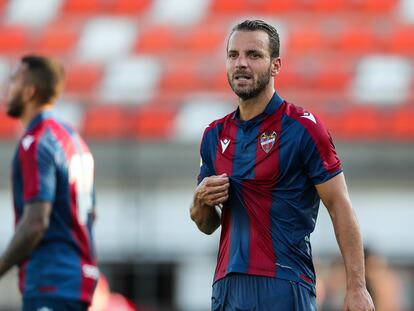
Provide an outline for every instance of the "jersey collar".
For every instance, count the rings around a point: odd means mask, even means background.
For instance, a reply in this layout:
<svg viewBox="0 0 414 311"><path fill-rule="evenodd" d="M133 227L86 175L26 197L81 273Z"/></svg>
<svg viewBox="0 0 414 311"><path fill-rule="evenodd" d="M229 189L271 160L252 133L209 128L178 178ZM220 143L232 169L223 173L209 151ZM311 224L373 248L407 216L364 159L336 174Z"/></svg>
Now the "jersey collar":
<svg viewBox="0 0 414 311"><path fill-rule="evenodd" d="M275 91L272 97L267 105L266 105L265 109L262 114L258 115L260 116L264 114L271 115L277 111L283 102L284 100L278 95L276 91ZM232 118L238 120L240 112L239 111L239 106L234 113ZM256 118L257 117L253 118L256 119Z"/></svg>
<svg viewBox="0 0 414 311"><path fill-rule="evenodd" d="M37 115L30 121L28 126L26 132L29 132L41 122L52 117L54 113L53 112L52 110L47 110L41 112Z"/></svg>

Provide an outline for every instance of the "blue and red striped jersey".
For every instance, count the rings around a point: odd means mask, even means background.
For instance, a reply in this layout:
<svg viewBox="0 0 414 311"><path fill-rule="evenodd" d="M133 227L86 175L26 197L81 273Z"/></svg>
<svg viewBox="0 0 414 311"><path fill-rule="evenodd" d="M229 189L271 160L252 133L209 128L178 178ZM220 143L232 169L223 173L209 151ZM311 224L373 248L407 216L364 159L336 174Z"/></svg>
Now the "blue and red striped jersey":
<svg viewBox="0 0 414 311"><path fill-rule="evenodd" d="M21 217L27 203L46 201L52 204L49 226L43 238L27 260L19 265L19 286L25 298L38 297L57 297L90 302L94 291L99 273L96 264L92 233L93 211L95 202L94 187L94 160L86 144L75 131L54 117L53 112L47 111L41 113L31 121L17 148L13 163L13 191L16 226Z"/></svg>
<svg viewBox="0 0 414 311"><path fill-rule="evenodd" d="M263 113L248 121L243 121L238 118L239 110L211 123L204 133L201 145L201 165L198 183L208 176L226 173L230 179L229 198L222 208L220 245L215 276L215 281L232 272L242 273L280 278L300 282L314 291L315 275L311 254L310 235L315 227L320 201L315 185L327 181L343 171L330 135L325 127L317 117L304 109L285 101L275 92Z"/></svg>

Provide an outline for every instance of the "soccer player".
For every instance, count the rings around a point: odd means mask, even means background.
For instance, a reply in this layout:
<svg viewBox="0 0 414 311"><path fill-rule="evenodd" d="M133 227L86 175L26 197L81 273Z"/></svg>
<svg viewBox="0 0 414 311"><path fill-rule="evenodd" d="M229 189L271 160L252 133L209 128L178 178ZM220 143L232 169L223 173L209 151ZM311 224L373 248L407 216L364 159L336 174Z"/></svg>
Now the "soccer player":
<svg viewBox="0 0 414 311"><path fill-rule="evenodd" d="M238 98L238 107L236 111L210 124L205 131L201 144L201 166L192 206L190 210L191 218L202 232L210 235L221 225L220 245L212 292L212 310L245 310L268 311L316 310L315 291L315 273L312 261L310 235L314 230L321 198L330 213L338 243L344 260L347 276L347 291L343 310L375 310L366 288L364 270L364 256L359 228L350 201L340 161L335 151L331 137L319 118L310 112L284 100L274 90L274 79L281 67L279 36L275 28L260 20L246 21L234 26L228 38L226 67L229 84Z"/></svg>
<svg viewBox="0 0 414 311"><path fill-rule="evenodd" d="M93 158L87 146L80 136L70 127L58 120L52 110L55 101L63 87L63 68L54 60L40 56L30 55L22 58L11 79L7 97L7 112L9 116L20 119L26 129L18 145L13 162L13 194L16 226L14 236L0 259L0 277L14 265L19 265L19 287L23 296L23 311L44 310L54 311L69 310L84 311L89 307L99 274L96 264L91 228L94 216L94 163Z"/></svg>

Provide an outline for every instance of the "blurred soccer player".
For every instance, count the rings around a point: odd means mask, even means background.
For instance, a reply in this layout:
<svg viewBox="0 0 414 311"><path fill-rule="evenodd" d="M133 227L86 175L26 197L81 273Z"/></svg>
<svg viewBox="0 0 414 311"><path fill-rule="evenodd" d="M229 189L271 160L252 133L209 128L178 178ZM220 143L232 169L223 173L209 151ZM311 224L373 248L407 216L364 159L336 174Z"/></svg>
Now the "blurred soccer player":
<svg viewBox="0 0 414 311"><path fill-rule="evenodd" d="M14 265L19 264L19 287L23 295L23 311L45 310L86 310L91 300L99 273L96 264L91 228L94 216L94 163L93 158L86 144L76 132L56 118L52 109L63 86L63 68L52 59L38 56L27 56L22 58L17 69L11 78L7 99L7 111L8 115L21 120L26 130L17 148L13 163L13 194L16 220L16 227L14 236L0 260L0 277Z"/></svg>
<svg viewBox="0 0 414 311"><path fill-rule="evenodd" d="M205 131L201 145L201 168L190 214L200 230L209 235L221 225L221 238L212 296L212 310L276 310L280 311L305 310L316 310L315 291L315 275L311 254L310 235L314 229L321 198L330 213L347 272L347 293L344 304L344 310L375 310L372 301L366 289L362 243L359 228L350 202L342 169L330 136L320 119L311 113L282 99L274 90L274 79L281 67L279 52L279 37L275 28L262 21L246 21L235 26L228 39L226 68L229 84L239 99L237 110L221 119L211 123Z"/></svg>

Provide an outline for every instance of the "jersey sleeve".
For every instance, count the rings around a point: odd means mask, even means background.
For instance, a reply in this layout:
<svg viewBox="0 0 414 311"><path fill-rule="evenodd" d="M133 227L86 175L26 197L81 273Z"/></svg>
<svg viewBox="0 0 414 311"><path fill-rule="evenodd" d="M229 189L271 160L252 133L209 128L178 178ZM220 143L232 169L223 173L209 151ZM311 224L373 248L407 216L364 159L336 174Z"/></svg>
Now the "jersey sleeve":
<svg viewBox="0 0 414 311"><path fill-rule="evenodd" d="M200 147L200 172L197 179L197 184L200 184L202 180L206 177L214 175L214 167L212 162L212 158L210 154L210 134L210 127L208 127L204 132Z"/></svg>
<svg viewBox="0 0 414 311"><path fill-rule="evenodd" d="M47 201L51 202L55 199L56 183L56 166L53 152L49 146L41 139L35 139L32 144L28 147L22 143L19 148L19 160L21 168L23 180L23 194L24 202L27 203L35 201Z"/></svg>
<svg viewBox="0 0 414 311"><path fill-rule="evenodd" d="M305 169L309 177L315 185L325 182L342 172L341 162L336 152L332 137L326 128L319 119L315 119L316 123L305 120L302 121L304 125L305 129L301 144L302 148L302 158Z"/></svg>

